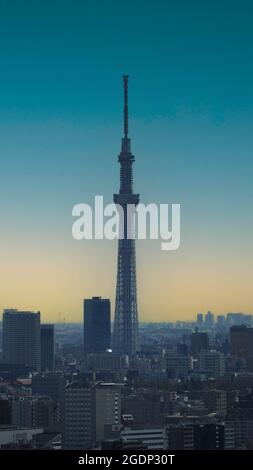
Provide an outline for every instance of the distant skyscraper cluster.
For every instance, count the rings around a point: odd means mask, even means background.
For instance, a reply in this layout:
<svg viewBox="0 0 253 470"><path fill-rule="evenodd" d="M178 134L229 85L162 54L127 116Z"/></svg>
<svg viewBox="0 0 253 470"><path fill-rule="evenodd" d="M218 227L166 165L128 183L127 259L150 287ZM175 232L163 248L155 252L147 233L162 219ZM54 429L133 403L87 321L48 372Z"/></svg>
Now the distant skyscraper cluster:
<svg viewBox="0 0 253 470"><path fill-rule="evenodd" d="M212 329L215 325L216 326L221 329L228 328L235 326L245 325L246 326L251 326L252 322L252 315L248 314L238 313L227 313L227 315L217 315L217 317L215 320L215 315L209 310L205 315L202 313L198 313L196 319L196 326L200 328Z"/></svg>
<svg viewBox="0 0 253 470"><path fill-rule="evenodd" d="M210 311L209 310L205 316L201 313L197 314L197 324L198 326L202 326L204 325L207 327L212 327L214 323L214 314Z"/></svg>

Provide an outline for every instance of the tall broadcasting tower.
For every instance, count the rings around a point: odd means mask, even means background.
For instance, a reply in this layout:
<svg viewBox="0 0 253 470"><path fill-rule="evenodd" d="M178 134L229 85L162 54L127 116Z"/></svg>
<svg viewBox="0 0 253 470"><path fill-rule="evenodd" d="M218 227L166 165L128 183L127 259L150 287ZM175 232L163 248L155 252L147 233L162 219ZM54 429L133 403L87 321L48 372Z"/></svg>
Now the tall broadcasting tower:
<svg viewBox="0 0 253 470"><path fill-rule="evenodd" d="M122 139L121 151L118 160L120 164L120 189L119 194L114 194L114 202L122 207L124 212L124 237L118 240L118 253L117 276L116 299L113 338L113 352L133 355L139 350L138 317L137 300L136 275L135 240L127 237L128 230L132 230L126 225L134 223L131 218L127 220L127 205L131 204L136 206L139 202L139 194L133 194L133 174L132 165L135 159L131 152L130 145L130 139L128 136L128 76L123 75L124 89L124 136Z"/></svg>

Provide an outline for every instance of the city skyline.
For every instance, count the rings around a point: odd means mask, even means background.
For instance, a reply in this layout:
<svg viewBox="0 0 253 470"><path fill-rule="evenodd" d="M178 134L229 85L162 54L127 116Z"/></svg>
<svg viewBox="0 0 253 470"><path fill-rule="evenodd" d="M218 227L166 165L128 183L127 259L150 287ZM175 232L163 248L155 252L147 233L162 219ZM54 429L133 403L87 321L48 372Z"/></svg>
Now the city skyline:
<svg viewBox="0 0 253 470"><path fill-rule="evenodd" d="M251 183L253 145L251 129L253 114L251 43L253 34L251 25L252 5L250 1L230 2L228 15L226 1L203 4L197 0L192 7L185 0L178 5L159 0L155 12L150 1L139 1L135 7L123 1L119 8L112 0L96 9L94 2L76 2L76 9L71 10L69 1L39 4L27 1L24 8L16 2L14 11L6 2L1 5L0 27L5 49L0 52L2 101L0 114L1 150L0 196L1 236L0 257L2 269L0 305L1 316L4 308L40 311L45 322L82 321L82 299L99 296L111 299L113 312L117 261L117 243L108 241L74 241L71 235L71 209L76 202L92 202L95 194L102 194L107 202L111 202L111 193L117 191L118 181L117 156L122 117L120 76L128 72L131 80L131 134L134 142L133 151L138 157L135 173L135 183L144 203L180 203L182 211L181 227L182 241L179 251L164 253L156 241L137 241L137 267L140 321L173 321L195 318L196 313L209 310L222 314L229 312L251 312L253 303L252 285L253 269L253 222L252 209L253 191Z"/></svg>

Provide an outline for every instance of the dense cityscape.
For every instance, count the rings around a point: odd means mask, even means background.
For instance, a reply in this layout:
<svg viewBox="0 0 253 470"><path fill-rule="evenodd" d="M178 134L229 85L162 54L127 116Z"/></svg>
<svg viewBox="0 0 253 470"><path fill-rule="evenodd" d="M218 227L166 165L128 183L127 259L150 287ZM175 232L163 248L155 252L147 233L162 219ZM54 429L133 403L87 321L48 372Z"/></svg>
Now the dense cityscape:
<svg viewBox="0 0 253 470"><path fill-rule="evenodd" d="M0 394L0 462L12 466L31 463L69 468L73 464L101 464L105 469L114 464L160 464L185 463L188 468L196 455L197 466L212 462L241 464L253 455L253 390L252 215L252 76L252 2L182 2L142 0L136 2L108 0L104 2L60 0L37 2L1 2L0 28L2 47L1 56L1 180L0 185L1 215ZM133 121L129 120L129 105L134 102ZM136 142L137 159L132 152L132 139Z"/></svg>
<svg viewBox="0 0 253 470"><path fill-rule="evenodd" d="M196 321L188 322L139 324L141 352L131 359L127 355L113 353L110 349L111 336L110 303L107 299L94 298L84 301L84 310L88 307L91 317L84 328L82 324L62 324L50 325L41 323L40 313L5 310L1 327L3 340L0 368L0 449L181 449L253 449L253 316L240 313L214 316L211 312L197 315ZM100 323L104 324L102 328L93 328Z"/></svg>
<svg viewBox="0 0 253 470"><path fill-rule="evenodd" d="M114 202L122 206L124 217L124 235L118 242L117 284L114 321L112 325L110 300L99 296L83 300L83 324L44 324L40 312L5 309L3 313L0 371L0 449L105 450L212 450L253 449L253 315L238 313L214 316L212 312L198 313L195 321L170 323L143 323L139 325L137 301L135 240L128 237L128 227L134 222L126 217L129 204L139 205L139 195L133 192L133 163L135 159L131 152L131 143L128 133L128 76L124 75L124 120L121 150L118 160L120 164L120 189L118 194L114 194Z"/></svg>

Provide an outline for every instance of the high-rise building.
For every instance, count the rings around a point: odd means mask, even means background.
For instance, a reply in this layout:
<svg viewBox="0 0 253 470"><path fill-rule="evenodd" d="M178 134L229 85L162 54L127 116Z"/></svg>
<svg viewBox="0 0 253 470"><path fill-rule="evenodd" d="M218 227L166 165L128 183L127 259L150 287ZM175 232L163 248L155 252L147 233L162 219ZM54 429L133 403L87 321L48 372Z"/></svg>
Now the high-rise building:
<svg viewBox="0 0 253 470"><path fill-rule="evenodd" d="M66 386L65 395L64 443L64 449L69 450L81 450L94 448L95 444L104 440L105 426L119 426L121 417L121 387L119 384L107 383L91 383L85 380L73 382Z"/></svg>
<svg viewBox="0 0 253 470"><path fill-rule="evenodd" d="M32 395L40 395L50 397L55 403L58 407L58 418L60 422L63 422L64 416L64 396L65 388L68 378L63 373L59 372L43 372L45 373L34 374L32 377Z"/></svg>
<svg viewBox="0 0 253 470"><path fill-rule="evenodd" d="M226 328L226 319L224 315L218 315L217 318L217 328L221 330Z"/></svg>
<svg viewBox="0 0 253 470"><path fill-rule="evenodd" d="M95 399L96 431L96 442L99 443L103 441L105 437L105 427L108 426L119 427L121 423L121 385L112 383L98 383L95 387Z"/></svg>
<svg viewBox="0 0 253 470"><path fill-rule="evenodd" d="M202 313L198 313L197 316L197 322L196 322L198 326L202 326L204 321L204 317Z"/></svg>
<svg viewBox="0 0 253 470"><path fill-rule="evenodd" d="M31 427L49 426L53 424L54 420L54 404L52 400L48 397L44 396L27 396L23 397L15 397L12 403L12 424L22 427L22 426Z"/></svg>
<svg viewBox="0 0 253 470"><path fill-rule="evenodd" d="M54 369L54 325L52 324L42 324L41 327L41 371L53 371Z"/></svg>
<svg viewBox="0 0 253 470"><path fill-rule="evenodd" d="M230 349L231 355L235 357L245 361L248 370L253 372L253 328L245 325L239 326L232 326L230 329Z"/></svg>
<svg viewBox="0 0 253 470"><path fill-rule="evenodd" d="M212 328L214 324L214 314L210 311L209 310L205 316L205 326L210 327L208 328Z"/></svg>
<svg viewBox="0 0 253 470"><path fill-rule="evenodd" d="M61 372L47 372L43 373L35 374L32 377L32 394L34 395L39 394L37 395L47 396L51 398L55 401L63 401L64 396L64 392L67 381L67 377Z"/></svg>
<svg viewBox="0 0 253 470"><path fill-rule="evenodd" d="M228 313L227 316L227 321L229 326L241 326L243 325L248 326L252 326L253 315L248 315L241 313Z"/></svg>
<svg viewBox="0 0 253 470"><path fill-rule="evenodd" d="M136 276L135 241L132 231L134 224L133 218L134 214L126 209L130 206L137 206L139 202L139 194L133 193L133 173L132 166L135 159L131 152L130 139L128 136L128 76L124 76L124 136L122 139L121 151L118 160L120 164L120 189L119 194L114 194L114 202L123 208L124 221L122 233L123 237L118 240L118 254L117 277L115 312L113 339L113 352L134 355L140 348L139 342Z"/></svg>
<svg viewBox="0 0 253 470"><path fill-rule="evenodd" d="M194 426L191 424L185 423L183 424L171 424L167 426L167 432L168 448L175 450L194 450Z"/></svg>
<svg viewBox="0 0 253 470"><path fill-rule="evenodd" d="M213 390L205 390L201 392L201 396L205 405L209 412L213 413L217 413L225 415L227 414L227 394L226 390L219 390L215 389Z"/></svg>
<svg viewBox="0 0 253 470"><path fill-rule="evenodd" d="M170 425L167 427L168 445L168 449L179 450L223 450L230 447L225 447L225 424L211 423L198 424L190 423L181 423L183 424Z"/></svg>
<svg viewBox="0 0 253 470"><path fill-rule="evenodd" d="M75 382L68 384L65 391L64 410L64 450L92 449L95 441L95 415L94 411L95 407L94 396L93 390L90 386L88 382L85 381Z"/></svg>
<svg viewBox="0 0 253 470"><path fill-rule="evenodd" d="M200 332L196 330L193 334L192 332L190 340L191 342L191 353L194 355L192 356L197 356L200 352L204 350L208 350L209 344L208 336L206 332Z"/></svg>
<svg viewBox="0 0 253 470"><path fill-rule="evenodd" d="M176 378L186 380L191 366L189 357L178 353L175 351L171 350L167 350L165 355L166 367L167 373L169 378Z"/></svg>
<svg viewBox="0 0 253 470"><path fill-rule="evenodd" d="M238 357L242 359L248 359L253 358L253 328L248 327L244 325L239 326L234 326L230 328L230 350L232 355Z"/></svg>
<svg viewBox="0 0 253 470"><path fill-rule="evenodd" d="M207 423L203 424L194 424L194 450L225 450L225 428L224 424L212 423Z"/></svg>
<svg viewBox="0 0 253 470"><path fill-rule="evenodd" d="M199 370L207 375L208 377L217 378L224 376L225 370L225 361L224 354L218 351L202 351L199 355Z"/></svg>
<svg viewBox="0 0 253 470"><path fill-rule="evenodd" d="M110 299L103 299L100 297L94 297L91 299L84 299L84 351L87 353L93 353L104 352L111 347L111 334L110 311Z"/></svg>
<svg viewBox="0 0 253 470"><path fill-rule="evenodd" d="M19 311L15 309L6 310L3 312L3 362L11 364L22 364L31 367L31 370L40 370L40 312L35 312Z"/></svg>

